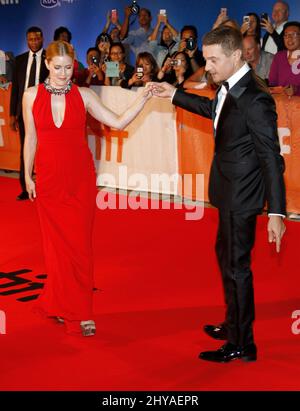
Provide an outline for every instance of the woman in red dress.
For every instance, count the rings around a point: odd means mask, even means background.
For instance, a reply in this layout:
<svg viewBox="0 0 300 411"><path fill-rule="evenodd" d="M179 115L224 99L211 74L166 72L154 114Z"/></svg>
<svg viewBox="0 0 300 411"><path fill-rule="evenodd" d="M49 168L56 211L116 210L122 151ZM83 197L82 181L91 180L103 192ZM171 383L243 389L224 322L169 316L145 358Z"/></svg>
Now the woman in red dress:
<svg viewBox="0 0 300 411"><path fill-rule="evenodd" d="M114 128L123 129L136 117L152 94L149 87L144 90L131 107L120 116L116 115L102 104L98 96L91 89L78 87L71 82L73 70L74 56L73 48L65 41L54 41L48 47L46 53L46 64L49 70L49 77L44 84L26 89L23 100L23 112L26 132L24 149L26 186L31 201L36 200L42 235L46 269L48 276L46 286L38 300L37 308L47 316L56 318L64 322L69 333L80 332L85 336L95 335L96 328L92 312L93 269L92 246L92 231L96 200L96 179L93 159L85 138L86 112L88 112L99 121ZM32 178L34 159L36 171L36 183Z"/></svg>

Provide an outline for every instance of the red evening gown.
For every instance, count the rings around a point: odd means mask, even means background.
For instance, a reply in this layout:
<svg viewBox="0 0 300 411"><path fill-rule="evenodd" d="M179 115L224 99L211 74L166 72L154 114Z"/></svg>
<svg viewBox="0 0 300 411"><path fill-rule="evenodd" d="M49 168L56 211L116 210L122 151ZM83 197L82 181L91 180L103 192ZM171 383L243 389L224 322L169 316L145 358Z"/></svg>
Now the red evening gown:
<svg viewBox="0 0 300 411"><path fill-rule="evenodd" d="M42 235L47 278L45 287L37 302L36 309L48 316L58 316L64 318L68 332L80 332L80 320L92 320L93 265L92 250L92 231L96 200L96 180L94 162L85 137L86 113L83 101L77 86L73 84L70 91L66 94L65 115L61 127L56 127L53 120L51 105L51 95L41 83L38 88L37 94L33 107L33 113L37 135L37 147L35 163L36 175L36 200Z"/></svg>

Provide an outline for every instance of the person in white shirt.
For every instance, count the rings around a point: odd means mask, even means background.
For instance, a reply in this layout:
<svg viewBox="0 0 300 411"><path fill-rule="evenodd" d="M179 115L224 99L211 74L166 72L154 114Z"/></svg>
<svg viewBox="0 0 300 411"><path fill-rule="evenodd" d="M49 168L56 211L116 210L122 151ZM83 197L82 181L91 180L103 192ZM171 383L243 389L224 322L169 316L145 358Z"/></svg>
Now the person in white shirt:
<svg viewBox="0 0 300 411"><path fill-rule="evenodd" d="M272 18L274 25L272 24L270 19L261 19L261 28L267 30L263 38L262 47L263 50L270 53L275 54L279 51L285 49L283 35L283 30L284 24L288 21L289 13L289 5L284 1L278 1L273 5L272 14Z"/></svg>

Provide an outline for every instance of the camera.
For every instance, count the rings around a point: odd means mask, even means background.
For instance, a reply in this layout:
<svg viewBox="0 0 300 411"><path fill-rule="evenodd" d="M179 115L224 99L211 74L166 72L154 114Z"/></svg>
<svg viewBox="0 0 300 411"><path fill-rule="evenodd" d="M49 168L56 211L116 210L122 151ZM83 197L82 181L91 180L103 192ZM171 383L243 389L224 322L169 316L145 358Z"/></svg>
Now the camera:
<svg viewBox="0 0 300 411"><path fill-rule="evenodd" d="M243 16L243 22L246 23L250 23L250 18L247 14L246 16Z"/></svg>
<svg viewBox="0 0 300 411"><path fill-rule="evenodd" d="M91 59L91 63L97 65L98 66L99 65L99 61L97 57L96 56L92 56Z"/></svg>
<svg viewBox="0 0 300 411"><path fill-rule="evenodd" d="M262 19L264 19L268 21L268 14L267 13L263 13L260 15L261 21L262 23Z"/></svg>
<svg viewBox="0 0 300 411"><path fill-rule="evenodd" d="M189 38L185 40L186 42L186 49L191 51L195 49L197 45L196 39L195 39L192 37Z"/></svg>
<svg viewBox="0 0 300 411"><path fill-rule="evenodd" d="M167 15L166 10L167 9L160 9L160 10L159 14L162 15L166 16Z"/></svg>
<svg viewBox="0 0 300 411"><path fill-rule="evenodd" d="M175 66L180 66L181 64L181 60L179 59L172 59L170 65L174 67Z"/></svg>
<svg viewBox="0 0 300 411"><path fill-rule="evenodd" d="M136 0L133 0L131 6L130 5L131 14L137 15L138 14L140 10L140 6L138 5Z"/></svg>
<svg viewBox="0 0 300 411"><path fill-rule="evenodd" d="M143 76L144 74L143 66L138 66L136 69L137 76L140 80Z"/></svg>
<svg viewBox="0 0 300 411"><path fill-rule="evenodd" d="M106 43L110 43L109 38L107 34L102 34L100 37L100 42Z"/></svg>

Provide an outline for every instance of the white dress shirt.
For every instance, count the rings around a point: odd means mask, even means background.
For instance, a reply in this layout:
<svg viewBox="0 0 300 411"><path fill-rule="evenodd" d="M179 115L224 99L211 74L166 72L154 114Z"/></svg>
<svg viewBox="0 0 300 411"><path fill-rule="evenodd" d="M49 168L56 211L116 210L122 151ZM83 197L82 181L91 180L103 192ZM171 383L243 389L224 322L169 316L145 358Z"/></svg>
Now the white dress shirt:
<svg viewBox="0 0 300 411"><path fill-rule="evenodd" d="M265 51L273 54L273 55L277 53L278 52L278 48L271 35L270 34L265 45L264 49ZM284 26L287 21L285 21L277 27L275 28L274 28L278 34L281 34L282 31Z"/></svg>
<svg viewBox="0 0 300 411"><path fill-rule="evenodd" d="M228 92L250 69L249 65L246 62L241 68L230 77L227 81L229 87L227 91L226 87L222 84L221 88L218 93L218 100L216 108L216 115L214 121L214 128L216 129L222 108Z"/></svg>
<svg viewBox="0 0 300 411"><path fill-rule="evenodd" d="M40 71L42 56L43 49L41 49L35 53L36 55L36 74L35 85L39 84ZM28 84L31 66L31 65L33 61L33 54L34 54L30 49L29 54L26 72L25 87L24 91L25 90L28 88Z"/></svg>

